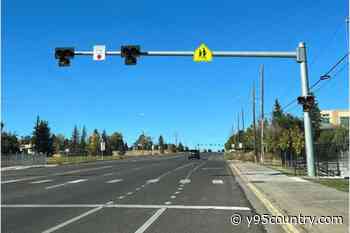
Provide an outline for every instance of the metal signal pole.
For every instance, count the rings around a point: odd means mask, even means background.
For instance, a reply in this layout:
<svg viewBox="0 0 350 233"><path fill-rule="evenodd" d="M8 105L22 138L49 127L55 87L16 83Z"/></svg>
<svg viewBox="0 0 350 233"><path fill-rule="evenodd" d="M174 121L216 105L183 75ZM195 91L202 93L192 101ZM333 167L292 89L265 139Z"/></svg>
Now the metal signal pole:
<svg viewBox="0 0 350 233"><path fill-rule="evenodd" d="M300 65L302 96L305 100L309 95L307 61L305 44L302 41L295 51L287 51L289 52L281 51L274 52L268 51L211 51L210 55L214 57L228 58L237 57L273 58L284 58L295 59ZM141 51L140 46L130 45L126 46L122 46L119 51L105 51L104 56L120 56L125 59L125 65L135 65L139 57L144 56L164 56L168 57L171 56L194 57L196 51ZM303 108L304 112L305 146L307 158L307 168L309 176L315 176L314 161L314 154L312 134L312 128L310 116L307 108ZM70 60L76 56L80 55L84 56L93 56L95 51L75 51L75 48L55 48L55 58L58 59L60 66L70 66ZM303 103L302 104L307 107L307 104Z"/></svg>

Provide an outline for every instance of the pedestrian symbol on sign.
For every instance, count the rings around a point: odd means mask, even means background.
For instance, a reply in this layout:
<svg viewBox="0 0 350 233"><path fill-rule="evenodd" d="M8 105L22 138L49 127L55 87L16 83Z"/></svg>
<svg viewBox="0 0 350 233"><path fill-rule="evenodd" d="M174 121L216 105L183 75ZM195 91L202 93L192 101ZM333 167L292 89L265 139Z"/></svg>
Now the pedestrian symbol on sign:
<svg viewBox="0 0 350 233"><path fill-rule="evenodd" d="M210 62L212 59L212 53L209 49L205 44L201 44L195 51L194 53L193 60L196 62Z"/></svg>

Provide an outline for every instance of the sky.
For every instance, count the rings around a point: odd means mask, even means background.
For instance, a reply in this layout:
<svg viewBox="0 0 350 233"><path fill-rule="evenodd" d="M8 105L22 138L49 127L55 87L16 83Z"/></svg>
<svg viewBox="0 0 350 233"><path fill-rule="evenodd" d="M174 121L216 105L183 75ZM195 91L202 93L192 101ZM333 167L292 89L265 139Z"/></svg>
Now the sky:
<svg viewBox="0 0 350 233"><path fill-rule="evenodd" d="M169 50L192 51L203 42L213 51L294 51L301 40L306 43L308 55L310 84L316 81L347 51L346 20L348 7L346 0L331 1L315 0L299 1L259 0L187 1L116 1L62 0L58 1L36 0L31 1L13 0L3 0L1 12L2 43L1 52L1 116L7 130L22 136L31 134L37 115L48 121L53 133L61 133L70 138L74 125L81 127L85 125L90 133L96 128L111 133L117 131L122 133L129 144L133 143L142 131L157 140L161 133L168 143L173 143L175 138L189 146L200 144L223 144L232 131L237 128L237 115L243 107L246 127L252 122L252 85L257 87L257 107L259 99L259 66L265 65L265 113L271 112L276 97L284 106L301 94L299 63L292 59L260 58L215 58L209 63L196 63L189 57L141 57L136 66L125 66L121 57L109 57L103 62L92 61L92 57L74 57L70 67L60 68L54 58L54 47L73 47L77 50L91 50L94 45L106 45L107 50L119 50L121 45L140 45L142 50ZM321 109L348 109L348 88L347 67L341 66L330 75L338 74L330 80L322 82L315 93ZM301 107L295 104L285 110L302 117Z"/></svg>

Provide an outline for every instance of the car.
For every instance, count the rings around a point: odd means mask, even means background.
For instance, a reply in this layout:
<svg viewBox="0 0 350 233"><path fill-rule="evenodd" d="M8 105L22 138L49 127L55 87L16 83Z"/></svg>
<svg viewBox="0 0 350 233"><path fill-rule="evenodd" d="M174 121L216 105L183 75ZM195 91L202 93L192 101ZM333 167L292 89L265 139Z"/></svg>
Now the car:
<svg viewBox="0 0 350 233"><path fill-rule="evenodd" d="M200 154L199 150L190 150L190 154L188 155L188 159L200 159Z"/></svg>

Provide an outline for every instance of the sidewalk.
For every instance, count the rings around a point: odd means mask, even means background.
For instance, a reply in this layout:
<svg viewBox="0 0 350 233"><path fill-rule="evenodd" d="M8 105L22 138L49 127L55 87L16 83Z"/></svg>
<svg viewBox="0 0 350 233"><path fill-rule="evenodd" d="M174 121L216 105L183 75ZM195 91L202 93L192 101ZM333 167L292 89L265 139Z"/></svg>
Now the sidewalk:
<svg viewBox="0 0 350 233"><path fill-rule="evenodd" d="M285 231L290 232L299 232L344 233L348 232L349 224L349 215L348 210L349 202L348 193L339 191L298 177L293 177L287 176L278 171L259 165L249 162L231 161L229 164L234 173L242 178L244 185L247 185L250 189L265 205L275 215L279 213L284 215L297 216L301 214L304 216L343 216L344 224L335 224L331 225L321 224L316 224L294 225L284 226Z"/></svg>

